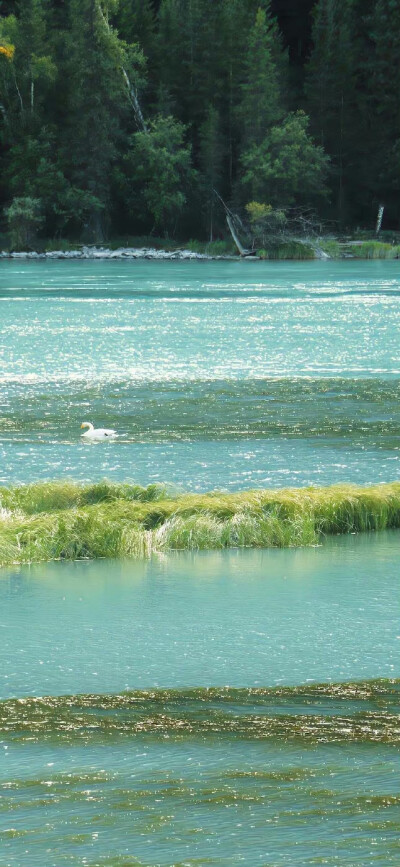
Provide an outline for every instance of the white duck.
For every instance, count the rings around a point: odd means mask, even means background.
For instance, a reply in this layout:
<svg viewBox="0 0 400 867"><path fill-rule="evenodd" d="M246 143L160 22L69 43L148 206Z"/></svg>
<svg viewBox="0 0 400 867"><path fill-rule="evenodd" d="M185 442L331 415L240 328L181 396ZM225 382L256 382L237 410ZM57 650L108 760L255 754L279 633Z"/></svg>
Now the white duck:
<svg viewBox="0 0 400 867"><path fill-rule="evenodd" d="M92 423L86 422L81 423L81 428L88 428L81 436L86 439L97 440L103 440L108 438L112 438L118 436L115 430L101 428L95 429Z"/></svg>

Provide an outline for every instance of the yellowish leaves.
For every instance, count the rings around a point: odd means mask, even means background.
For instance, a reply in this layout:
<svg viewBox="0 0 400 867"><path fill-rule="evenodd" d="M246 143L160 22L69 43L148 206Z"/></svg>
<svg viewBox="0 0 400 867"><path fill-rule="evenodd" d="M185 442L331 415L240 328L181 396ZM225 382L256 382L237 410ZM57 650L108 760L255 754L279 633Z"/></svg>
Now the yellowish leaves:
<svg viewBox="0 0 400 867"><path fill-rule="evenodd" d="M246 210L248 214L249 219L251 223L259 222L260 221L271 215L272 209L271 205L254 201L246 204Z"/></svg>
<svg viewBox="0 0 400 867"><path fill-rule="evenodd" d="M5 56L8 60L12 61L15 51L15 46L10 44L0 44L0 54Z"/></svg>

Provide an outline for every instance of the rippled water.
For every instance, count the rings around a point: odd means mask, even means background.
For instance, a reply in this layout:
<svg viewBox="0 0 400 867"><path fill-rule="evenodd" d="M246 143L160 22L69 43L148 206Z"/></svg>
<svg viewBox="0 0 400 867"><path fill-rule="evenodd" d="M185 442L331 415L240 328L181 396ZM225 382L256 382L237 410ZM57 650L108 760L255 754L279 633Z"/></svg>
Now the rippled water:
<svg viewBox="0 0 400 867"><path fill-rule="evenodd" d="M62 864L123 867L130 865L188 866L237 864L279 867L325 864L363 867L399 864L399 682L348 689L283 695L276 692L208 694L205 690L157 695L129 694L111 699L102 696L0 707L0 735L6 748L1 770L1 838L4 864L28 867L58 867Z"/></svg>
<svg viewBox="0 0 400 867"><path fill-rule="evenodd" d="M132 479L144 484L158 479L194 489L320 484L345 480L363 483L397 479L400 442L400 278L398 262L352 262L269 263L247 262L2 262L0 268L0 483L55 477ZM88 446L80 442L80 422L88 418L98 425L116 426L122 437L115 442Z"/></svg>

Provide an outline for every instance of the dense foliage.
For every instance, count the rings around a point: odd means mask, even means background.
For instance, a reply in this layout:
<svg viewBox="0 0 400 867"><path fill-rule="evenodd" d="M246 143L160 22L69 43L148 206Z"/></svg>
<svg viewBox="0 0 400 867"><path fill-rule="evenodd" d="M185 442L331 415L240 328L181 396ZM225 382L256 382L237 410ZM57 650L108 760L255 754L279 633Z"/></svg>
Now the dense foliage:
<svg viewBox="0 0 400 867"><path fill-rule="evenodd" d="M315 208L324 220L335 220L339 226L373 226L379 204L384 202L386 227L399 227L400 104L399 95L400 17L398 0L316 0L224 0L62 0L0 0L0 206L3 232L8 230L14 247L33 244L35 236L100 241L106 237L148 233L217 239L224 231L224 211L213 190L245 215L248 203L266 209Z"/></svg>

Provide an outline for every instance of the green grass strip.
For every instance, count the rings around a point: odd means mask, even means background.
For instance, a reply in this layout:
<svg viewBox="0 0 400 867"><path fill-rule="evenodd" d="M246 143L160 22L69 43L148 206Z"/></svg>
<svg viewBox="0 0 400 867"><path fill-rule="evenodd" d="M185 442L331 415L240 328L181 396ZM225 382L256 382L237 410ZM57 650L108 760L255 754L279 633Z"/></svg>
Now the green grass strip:
<svg viewBox="0 0 400 867"><path fill-rule="evenodd" d="M144 489L137 485L102 483L86 486L67 481L39 483L12 489L0 488L0 565L40 561L130 557L143 558L155 553L171 550L198 550L236 548L296 547L319 544L326 535L366 532L400 527L400 483L365 487L341 485L324 488L261 490L231 493L215 492L204 494L170 494L162 486L152 485Z"/></svg>

